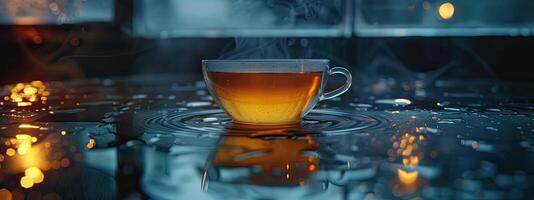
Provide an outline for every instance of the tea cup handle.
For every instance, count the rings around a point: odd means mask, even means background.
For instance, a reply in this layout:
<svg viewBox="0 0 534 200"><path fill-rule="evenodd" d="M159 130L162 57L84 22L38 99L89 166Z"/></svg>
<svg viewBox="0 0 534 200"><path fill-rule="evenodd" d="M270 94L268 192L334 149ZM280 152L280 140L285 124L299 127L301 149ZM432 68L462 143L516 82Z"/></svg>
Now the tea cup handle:
<svg viewBox="0 0 534 200"><path fill-rule="evenodd" d="M350 73L346 68L340 67L335 67L328 70L328 74L329 76L335 74L341 74L345 76L346 80L345 84L338 88L332 91L321 94L320 99L321 100L325 100L333 98L338 96L348 91L352 83L352 77Z"/></svg>

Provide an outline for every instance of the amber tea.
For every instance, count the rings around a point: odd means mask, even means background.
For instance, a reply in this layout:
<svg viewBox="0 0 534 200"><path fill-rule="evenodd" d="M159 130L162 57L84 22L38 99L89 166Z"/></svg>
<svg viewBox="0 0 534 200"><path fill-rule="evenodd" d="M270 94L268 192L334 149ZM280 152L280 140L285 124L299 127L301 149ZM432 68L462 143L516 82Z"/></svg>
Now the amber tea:
<svg viewBox="0 0 534 200"><path fill-rule="evenodd" d="M298 123L302 115L318 92L321 86L322 72L299 72L277 73L256 73L212 72L210 74L215 94L218 98L221 105L236 122L245 123L252 123L275 124Z"/></svg>

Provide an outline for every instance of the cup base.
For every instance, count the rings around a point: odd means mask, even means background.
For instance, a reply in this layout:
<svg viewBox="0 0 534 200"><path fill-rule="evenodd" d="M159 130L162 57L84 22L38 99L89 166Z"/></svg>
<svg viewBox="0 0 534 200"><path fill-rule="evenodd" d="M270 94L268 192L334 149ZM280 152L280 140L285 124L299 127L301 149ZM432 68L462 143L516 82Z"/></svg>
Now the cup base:
<svg viewBox="0 0 534 200"><path fill-rule="evenodd" d="M231 128L230 126L230 131L247 132L251 136L257 136L280 135L293 135L297 132L302 129L300 121L292 123L276 124L256 124L236 122L234 122Z"/></svg>
<svg viewBox="0 0 534 200"><path fill-rule="evenodd" d="M301 126L300 121L292 123L285 124L260 124L242 123L234 121L233 125L229 129L230 133L234 132L247 133L248 136L256 136L260 137L264 136L297 135L305 135L309 134L308 131L304 131Z"/></svg>
<svg viewBox="0 0 534 200"><path fill-rule="evenodd" d="M233 127L239 128L242 129L264 129L283 128L291 128L300 127L300 121L284 123L271 124L265 123L249 123L245 122L233 121Z"/></svg>

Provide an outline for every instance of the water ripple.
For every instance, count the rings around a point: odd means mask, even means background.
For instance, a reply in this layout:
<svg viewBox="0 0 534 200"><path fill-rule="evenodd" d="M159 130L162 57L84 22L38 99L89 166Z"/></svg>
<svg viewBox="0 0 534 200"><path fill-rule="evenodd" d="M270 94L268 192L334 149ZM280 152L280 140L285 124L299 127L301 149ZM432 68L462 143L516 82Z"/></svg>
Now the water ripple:
<svg viewBox="0 0 534 200"><path fill-rule="evenodd" d="M219 136L226 133L239 134L248 134L251 130L236 129L232 128L232 121L222 110L218 109L195 111L184 111L176 109L177 110L169 110L146 113L137 119L143 121L137 121L138 124L143 124L143 130L145 134L169 135L195 137L206 136ZM298 133L303 132L310 133L310 130L318 136L330 136L337 135L369 133L388 126L389 120L377 113L363 112L344 112L335 110L321 109L312 111L304 117L300 128L294 129L288 129L286 133Z"/></svg>

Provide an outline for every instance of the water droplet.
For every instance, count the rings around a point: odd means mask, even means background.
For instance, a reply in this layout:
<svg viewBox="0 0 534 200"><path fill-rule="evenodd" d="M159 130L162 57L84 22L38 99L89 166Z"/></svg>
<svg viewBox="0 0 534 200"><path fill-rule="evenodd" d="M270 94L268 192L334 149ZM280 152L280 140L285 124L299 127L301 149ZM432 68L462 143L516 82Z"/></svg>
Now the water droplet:
<svg viewBox="0 0 534 200"><path fill-rule="evenodd" d="M457 108L449 107L445 107L444 110L451 111L461 111L461 109Z"/></svg>
<svg viewBox="0 0 534 200"><path fill-rule="evenodd" d="M208 123L209 122L213 122L218 120L218 118L212 117L206 117L208 118L203 118L202 121Z"/></svg>
<svg viewBox="0 0 534 200"><path fill-rule="evenodd" d="M400 99L379 99L375 101L375 103L382 104L398 105L403 106L410 105L412 102L410 100L406 99L398 98Z"/></svg>
<svg viewBox="0 0 534 200"><path fill-rule="evenodd" d="M363 104L359 103L355 104L354 103L350 103L349 105L354 107L367 108L372 108L372 105L368 104Z"/></svg>
<svg viewBox="0 0 534 200"><path fill-rule="evenodd" d="M148 97L148 95L146 94L136 94L138 95L133 95L132 98L135 99L144 99Z"/></svg>
<svg viewBox="0 0 534 200"><path fill-rule="evenodd" d="M449 102L445 101L443 102L437 102L436 105L442 107L449 105Z"/></svg>
<svg viewBox="0 0 534 200"><path fill-rule="evenodd" d="M209 102L195 101L197 102L190 102L185 105L188 107L202 107L209 106L213 103Z"/></svg>
<svg viewBox="0 0 534 200"><path fill-rule="evenodd" d="M436 133L440 132L440 130L435 128L425 127L419 127L417 128L421 131L419 132L428 133Z"/></svg>
<svg viewBox="0 0 534 200"><path fill-rule="evenodd" d="M55 110L50 110L51 114L72 114L82 112L86 110L85 108L73 108L75 109L71 109Z"/></svg>
<svg viewBox="0 0 534 200"><path fill-rule="evenodd" d="M498 131L498 129L494 127L486 127L486 129L493 131Z"/></svg>

